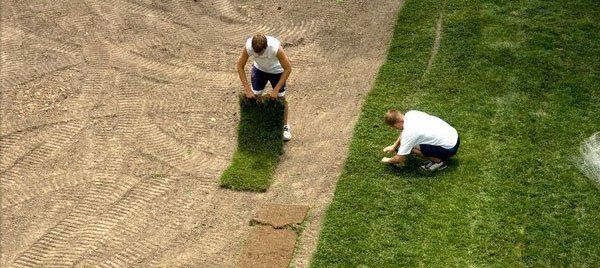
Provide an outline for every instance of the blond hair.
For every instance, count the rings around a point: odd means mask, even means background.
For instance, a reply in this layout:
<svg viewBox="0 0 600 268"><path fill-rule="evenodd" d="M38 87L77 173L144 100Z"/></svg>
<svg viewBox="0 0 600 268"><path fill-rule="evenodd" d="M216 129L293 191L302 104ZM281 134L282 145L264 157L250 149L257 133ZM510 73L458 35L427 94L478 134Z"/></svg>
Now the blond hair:
<svg viewBox="0 0 600 268"><path fill-rule="evenodd" d="M390 126L394 126L401 118L401 113L396 110L392 109L390 110L388 110L384 118L385 123Z"/></svg>

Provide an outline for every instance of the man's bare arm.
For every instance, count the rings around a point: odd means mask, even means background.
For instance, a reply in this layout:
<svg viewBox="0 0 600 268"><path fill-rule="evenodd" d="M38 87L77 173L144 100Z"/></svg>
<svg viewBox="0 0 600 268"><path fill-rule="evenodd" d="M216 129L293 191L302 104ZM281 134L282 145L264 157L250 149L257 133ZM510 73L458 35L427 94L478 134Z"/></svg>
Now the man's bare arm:
<svg viewBox="0 0 600 268"><path fill-rule="evenodd" d="M236 66L237 70L240 80L241 81L245 91L246 97L250 98L254 97L254 95L248 82L245 70L245 66L248 60L249 56L245 48L243 48L243 50L239 58Z"/></svg>
<svg viewBox="0 0 600 268"><path fill-rule="evenodd" d="M289 60L282 47L280 47L277 52L277 56L284 70L284 71L278 83L273 90L272 96L277 96L277 95L283 86L286 82L292 70L291 63Z"/></svg>
<svg viewBox="0 0 600 268"><path fill-rule="evenodd" d="M396 155L391 158L385 157L380 161L383 163L398 165L404 164L405 160L406 160L406 156L402 155Z"/></svg>
<svg viewBox="0 0 600 268"><path fill-rule="evenodd" d="M384 152L389 153L396 151L399 147L401 142L401 135L399 135L399 136L394 144L386 147L383 150Z"/></svg>

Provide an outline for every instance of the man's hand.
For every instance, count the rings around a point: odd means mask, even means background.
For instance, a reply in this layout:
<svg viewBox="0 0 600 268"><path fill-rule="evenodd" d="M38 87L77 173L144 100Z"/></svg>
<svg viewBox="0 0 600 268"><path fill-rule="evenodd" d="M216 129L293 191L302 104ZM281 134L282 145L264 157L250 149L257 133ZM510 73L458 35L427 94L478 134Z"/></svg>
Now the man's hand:
<svg viewBox="0 0 600 268"><path fill-rule="evenodd" d="M248 96L247 92L251 92L250 87L248 83L247 78L245 71L245 66L249 57L245 47L244 47L238 60L236 67L238 74L240 80L243 86L246 93L246 96Z"/></svg>
<svg viewBox="0 0 600 268"><path fill-rule="evenodd" d="M391 153L396 151L396 149L395 145L392 145L388 146L383 149L384 153Z"/></svg>
<svg viewBox="0 0 600 268"><path fill-rule="evenodd" d="M381 159L382 164L383 163L397 165L403 165L406 159L406 156L402 155L396 155L390 158L386 157L385 157Z"/></svg>
<svg viewBox="0 0 600 268"><path fill-rule="evenodd" d="M278 97L278 92L274 90L269 94L269 95L271 99L277 99Z"/></svg>

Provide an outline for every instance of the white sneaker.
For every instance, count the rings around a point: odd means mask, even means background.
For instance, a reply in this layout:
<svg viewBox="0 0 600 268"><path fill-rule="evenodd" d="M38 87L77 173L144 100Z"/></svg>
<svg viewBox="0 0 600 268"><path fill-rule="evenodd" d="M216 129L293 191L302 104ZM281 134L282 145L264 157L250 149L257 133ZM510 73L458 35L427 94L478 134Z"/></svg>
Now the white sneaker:
<svg viewBox="0 0 600 268"><path fill-rule="evenodd" d="M286 141L290 141L292 136L291 134L290 127L289 125L284 125L283 130L283 140Z"/></svg>
<svg viewBox="0 0 600 268"><path fill-rule="evenodd" d="M443 170L448 167L447 166L446 163L442 161L437 163L436 163L432 161L428 161L425 165L421 166L421 167L423 170L432 172L438 170Z"/></svg>

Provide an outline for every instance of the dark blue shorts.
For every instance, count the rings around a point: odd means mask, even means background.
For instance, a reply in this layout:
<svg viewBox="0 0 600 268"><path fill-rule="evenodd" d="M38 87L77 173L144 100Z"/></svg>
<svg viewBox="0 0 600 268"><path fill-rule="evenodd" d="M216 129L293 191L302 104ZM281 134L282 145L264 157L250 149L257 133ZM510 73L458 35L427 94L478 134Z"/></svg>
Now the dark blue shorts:
<svg viewBox="0 0 600 268"><path fill-rule="evenodd" d="M270 82L271 86L274 88L280 80L282 73L276 74L267 73L260 70L253 66L252 68L251 77L252 89L255 94L261 94L266 86L267 82ZM286 85L284 84L278 94L281 98L285 95Z"/></svg>
<svg viewBox="0 0 600 268"><path fill-rule="evenodd" d="M420 144L419 146L421 150L422 154L428 157L433 157L441 159L447 159L453 156L457 153L460 143L460 138L458 138L457 141L456 145L452 148L450 149L446 149L440 146L436 146L424 144Z"/></svg>

